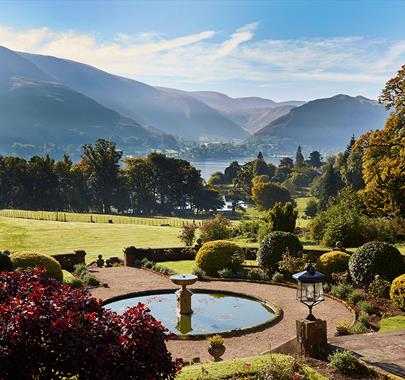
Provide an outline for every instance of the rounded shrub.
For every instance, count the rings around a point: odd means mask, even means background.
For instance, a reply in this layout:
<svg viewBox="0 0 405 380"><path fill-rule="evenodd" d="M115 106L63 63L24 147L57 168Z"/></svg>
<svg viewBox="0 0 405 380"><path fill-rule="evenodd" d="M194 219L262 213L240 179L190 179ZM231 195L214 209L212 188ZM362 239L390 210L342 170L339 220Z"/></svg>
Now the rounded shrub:
<svg viewBox="0 0 405 380"><path fill-rule="evenodd" d="M244 253L241 247L231 242L223 240L218 240L205 243L199 250L196 256L196 266L202 269L208 276L217 276L219 271L228 268L234 272L240 271L244 258Z"/></svg>
<svg viewBox="0 0 405 380"><path fill-rule="evenodd" d="M340 251L332 251L321 255L318 260L317 267L318 265L318 270L326 275L327 275L330 279L333 273L339 273L344 272L348 270L348 266L350 255L344 252Z"/></svg>
<svg viewBox="0 0 405 380"><path fill-rule="evenodd" d="M19 268L24 270L30 268L43 267L46 271L47 275L60 281L63 281L63 273L59 262L52 257L48 255L36 252L15 252L10 257L14 270L15 269Z"/></svg>
<svg viewBox="0 0 405 380"><path fill-rule="evenodd" d="M403 273L404 267L404 259L400 252L392 245L385 242L373 241L365 244L359 248L356 252L352 254L349 260L349 270L351 278L356 285L363 286L367 286L372 282L376 274L391 282L394 278Z"/></svg>
<svg viewBox="0 0 405 380"><path fill-rule="evenodd" d="M11 271L13 270L13 266L11 260L9 256L5 254L0 252L0 272L7 271Z"/></svg>
<svg viewBox="0 0 405 380"><path fill-rule="evenodd" d="M297 236L292 233L279 231L275 231L267 235L262 241L257 254L257 261L260 267L264 269L270 269L275 271L279 269L279 261L281 261L285 253L294 257L300 257L303 249L302 245Z"/></svg>
<svg viewBox="0 0 405 380"><path fill-rule="evenodd" d="M390 298L391 300L394 304L396 306L403 311L405 311L405 274L403 274L396 278L395 278L391 285L390 290Z"/></svg>

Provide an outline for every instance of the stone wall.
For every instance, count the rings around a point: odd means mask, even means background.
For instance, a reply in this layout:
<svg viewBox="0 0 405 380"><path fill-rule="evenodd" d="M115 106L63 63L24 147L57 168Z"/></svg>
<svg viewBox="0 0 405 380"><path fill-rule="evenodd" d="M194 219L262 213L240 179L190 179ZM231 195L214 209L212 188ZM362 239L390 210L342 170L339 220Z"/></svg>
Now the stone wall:
<svg viewBox="0 0 405 380"><path fill-rule="evenodd" d="M85 264L85 260L86 252L83 250L76 250L72 253L67 253L53 254L52 257L56 259L60 264L63 270L64 269L70 271L74 271L74 266L80 264Z"/></svg>

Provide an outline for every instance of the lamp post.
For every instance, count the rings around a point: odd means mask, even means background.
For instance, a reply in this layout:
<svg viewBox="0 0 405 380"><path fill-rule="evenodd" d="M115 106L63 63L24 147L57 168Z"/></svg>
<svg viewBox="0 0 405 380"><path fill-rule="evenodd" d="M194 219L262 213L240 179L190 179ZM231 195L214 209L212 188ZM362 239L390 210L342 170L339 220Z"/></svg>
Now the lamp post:
<svg viewBox="0 0 405 380"><path fill-rule="evenodd" d="M327 332L326 321L318 319L312 314L312 308L316 305L324 301L323 288L323 282L325 278L324 274L317 272L312 264L308 263L306 266L304 271L294 274L293 277L297 282L297 299L309 308L309 313L305 320L297 320L297 340L299 352L302 354L317 357L321 356L325 349L327 342Z"/></svg>
<svg viewBox="0 0 405 380"><path fill-rule="evenodd" d="M311 263L306 264L305 271L294 274L293 277L298 282L297 291L297 299L302 303L306 305L309 309L309 313L306 319L311 321L315 321L316 319L312 312L312 308L316 305L324 301L323 290L323 281L326 277L322 273L315 271L315 269Z"/></svg>

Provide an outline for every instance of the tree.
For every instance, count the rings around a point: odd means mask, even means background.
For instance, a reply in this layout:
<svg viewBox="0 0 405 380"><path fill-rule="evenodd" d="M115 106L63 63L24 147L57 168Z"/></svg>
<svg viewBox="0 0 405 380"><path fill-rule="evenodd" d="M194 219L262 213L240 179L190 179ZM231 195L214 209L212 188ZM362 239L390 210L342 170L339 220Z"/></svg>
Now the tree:
<svg viewBox="0 0 405 380"><path fill-rule="evenodd" d="M303 157L301 146L299 145L297 149L296 155L295 166L298 167L302 167L304 164L304 155Z"/></svg>
<svg viewBox="0 0 405 380"><path fill-rule="evenodd" d="M268 213L266 218L271 224L271 231L282 231L294 233L296 222L298 215L298 210L294 209L294 205L290 202L288 202L283 205L280 203L278 201Z"/></svg>
<svg viewBox="0 0 405 380"><path fill-rule="evenodd" d="M339 190L343 188L343 183L340 177L338 172L336 171L331 163L328 163L326 169L324 173L321 177L318 185L319 187L319 205L320 209L324 210L326 208L329 198L336 195Z"/></svg>
<svg viewBox="0 0 405 380"><path fill-rule="evenodd" d="M394 78L392 78L388 81L379 98L379 102L385 105L387 110L393 109L395 113L401 112L405 107L405 65L403 65Z"/></svg>
<svg viewBox="0 0 405 380"><path fill-rule="evenodd" d="M228 167L224 169L224 175L227 182L228 183L232 183L233 181L237 176L241 169L241 167L237 161L232 161Z"/></svg>
<svg viewBox="0 0 405 380"><path fill-rule="evenodd" d="M321 166L322 164L322 159L321 154L317 151L312 151L309 156L309 158L307 161L308 164L313 167L317 168Z"/></svg>
<svg viewBox="0 0 405 380"><path fill-rule="evenodd" d="M316 215L318 211L318 203L315 199L311 198L308 202L304 211L306 216L312 217L316 216Z"/></svg>
<svg viewBox="0 0 405 380"><path fill-rule="evenodd" d="M253 168L253 176L267 175L271 174L268 166L264 160L259 158L258 158L254 161Z"/></svg>
<svg viewBox="0 0 405 380"><path fill-rule="evenodd" d="M258 208L264 210L272 208L276 202L284 203L292 201L290 193L286 188L274 183L256 183L252 189L252 198L256 204Z"/></svg>
<svg viewBox="0 0 405 380"><path fill-rule="evenodd" d="M264 160L263 154L260 150L257 156L257 159L262 160Z"/></svg>
<svg viewBox="0 0 405 380"><path fill-rule="evenodd" d="M361 192L369 211L376 215L387 215L404 217L405 213L405 133L405 64L400 70L396 77L389 80L382 92L379 101L385 104L387 109L393 109L386 122L384 129L365 133L355 145L355 149L361 148L363 152L363 178L366 186Z"/></svg>
<svg viewBox="0 0 405 380"><path fill-rule="evenodd" d="M222 185L226 183L226 178L222 172L214 172L210 177L208 183L211 185Z"/></svg>
<svg viewBox="0 0 405 380"><path fill-rule="evenodd" d="M83 145L83 152L81 156L83 166L85 169L94 202L94 206L103 212L107 213L111 212L111 208L114 197L119 189L119 162L122 156L122 152L117 149L115 143L102 139L98 139L95 145L87 144Z"/></svg>
<svg viewBox="0 0 405 380"><path fill-rule="evenodd" d="M356 142L355 136L353 135L352 135L350 140L346 148L344 153L343 154L343 160L344 164L346 164L350 154L351 153Z"/></svg>
<svg viewBox="0 0 405 380"><path fill-rule="evenodd" d="M282 157L284 158L280 159L280 162L278 166L280 168L285 167L293 170L294 164L293 160L289 157Z"/></svg>

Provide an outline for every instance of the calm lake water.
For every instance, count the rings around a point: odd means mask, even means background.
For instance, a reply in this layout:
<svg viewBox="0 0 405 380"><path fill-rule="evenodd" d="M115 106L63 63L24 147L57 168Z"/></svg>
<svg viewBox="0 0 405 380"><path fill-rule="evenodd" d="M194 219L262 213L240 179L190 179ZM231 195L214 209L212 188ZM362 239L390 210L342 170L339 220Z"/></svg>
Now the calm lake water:
<svg viewBox="0 0 405 380"><path fill-rule="evenodd" d="M234 161L238 161L241 165L245 163L254 159L254 158L245 158L228 160L196 161L190 161L195 167L201 171L201 175L207 182L211 175L211 174L218 171L223 172L225 168L229 166L230 162ZM278 165L281 157L264 157L265 161L268 163L272 163Z"/></svg>

